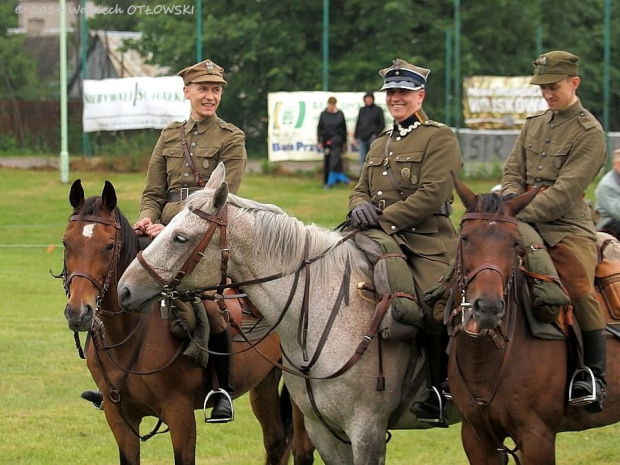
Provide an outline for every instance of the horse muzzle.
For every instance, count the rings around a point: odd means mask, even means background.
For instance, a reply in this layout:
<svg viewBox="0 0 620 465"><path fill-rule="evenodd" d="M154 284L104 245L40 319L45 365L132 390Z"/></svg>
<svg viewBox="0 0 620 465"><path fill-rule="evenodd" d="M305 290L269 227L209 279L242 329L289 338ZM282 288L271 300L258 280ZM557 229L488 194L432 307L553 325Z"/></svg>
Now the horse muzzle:
<svg viewBox="0 0 620 465"><path fill-rule="evenodd" d="M485 335L488 331L498 327L505 313L505 304L503 300L497 299L490 299L478 298L473 301L470 310L468 310L463 322L463 327L466 333L473 337L479 337Z"/></svg>
<svg viewBox="0 0 620 465"><path fill-rule="evenodd" d="M90 329L92 320L94 316L94 307L88 303L80 302L79 306L75 306L70 303L66 305L64 313L66 319L70 330L81 332L87 331Z"/></svg>

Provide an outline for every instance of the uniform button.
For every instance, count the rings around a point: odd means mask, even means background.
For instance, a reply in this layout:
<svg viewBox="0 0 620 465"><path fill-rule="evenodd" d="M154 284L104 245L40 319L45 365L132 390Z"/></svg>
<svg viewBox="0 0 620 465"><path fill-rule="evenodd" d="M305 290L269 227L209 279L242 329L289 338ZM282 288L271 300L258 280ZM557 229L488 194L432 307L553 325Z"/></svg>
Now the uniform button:
<svg viewBox="0 0 620 465"><path fill-rule="evenodd" d="M196 145L195 141L194 143L193 141L191 144L192 147L195 147Z"/></svg>
<svg viewBox="0 0 620 465"><path fill-rule="evenodd" d="M401 138L399 135L396 139L396 141L400 141L401 139Z"/></svg>
<svg viewBox="0 0 620 465"><path fill-rule="evenodd" d="M188 173L184 173L183 175L184 177L188 177L190 175Z"/></svg>
<svg viewBox="0 0 620 465"><path fill-rule="evenodd" d="M542 165L540 165L536 168L538 168L538 170L542 170L543 169Z"/></svg>
<svg viewBox="0 0 620 465"><path fill-rule="evenodd" d="M410 230L412 231L416 231L416 228L415 227L411 227Z"/></svg>
<svg viewBox="0 0 620 465"><path fill-rule="evenodd" d="M189 166L188 162L187 164L186 162L185 166Z"/></svg>
<svg viewBox="0 0 620 465"><path fill-rule="evenodd" d="M384 194L383 193L382 191L378 191L377 194L378 195L380 196Z"/></svg>
<svg viewBox="0 0 620 465"><path fill-rule="evenodd" d="M389 155L392 155L394 153L391 151L390 150Z"/></svg>
<svg viewBox="0 0 620 465"><path fill-rule="evenodd" d="M194 135L198 135L198 131L194 131L193 135L194 133Z"/></svg>
<svg viewBox="0 0 620 465"><path fill-rule="evenodd" d="M551 140L548 138L546 140L545 138L545 143L550 143Z"/></svg>
<svg viewBox="0 0 620 465"><path fill-rule="evenodd" d="M381 173L383 174L381 175L386 176L388 174L387 171L385 171Z"/></svg>
<svg viewBox="0 0 620 465"><path fill-rule="evenodd" d="M535 180L536 182L540 182L541 180L541 178L536 178Z"/></svg>
<svg viewBox="0 0 620 465"><path fill-rule="evenodd" d="M543 157L547 156L546 155L546 152L542 152L541 155Z"/></svg>
<svg viewBox="0 0 620 465"><path fill-rule="evenodd" d="M550 126L552 129L555 128L555 124L553 123L551 123Z"/></svg>
<svg viewBox="0 0 620 465"><path fill-rule="evenodd" d="M393 225L389 228L393 231L394 231L398 228L397 227Z"/></svg>
<svg viewBox="0 0 620 465"><path fill-rule="evenodd" d="M528 148L531 148L532 146L532 144L528 144Z"/></svg>
<svg viewBox="0 0 620 465"><path fill-rule="evenodd" d="M193 156L194 155L193 152L190 152L190 156Z"/></svg>

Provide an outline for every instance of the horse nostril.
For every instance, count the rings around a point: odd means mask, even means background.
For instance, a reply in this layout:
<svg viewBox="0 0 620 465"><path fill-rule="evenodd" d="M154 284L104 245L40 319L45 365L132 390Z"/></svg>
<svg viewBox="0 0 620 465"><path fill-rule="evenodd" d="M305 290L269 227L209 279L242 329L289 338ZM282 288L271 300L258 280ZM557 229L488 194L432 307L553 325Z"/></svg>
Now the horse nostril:
<svg viewBox="0 0 620 465"><path fill-rule="evenodd" d="M130 299L131 295L130 290L126 287L124 286L120 288L118 293L119 297L119 301L122 305Z"/></svg>

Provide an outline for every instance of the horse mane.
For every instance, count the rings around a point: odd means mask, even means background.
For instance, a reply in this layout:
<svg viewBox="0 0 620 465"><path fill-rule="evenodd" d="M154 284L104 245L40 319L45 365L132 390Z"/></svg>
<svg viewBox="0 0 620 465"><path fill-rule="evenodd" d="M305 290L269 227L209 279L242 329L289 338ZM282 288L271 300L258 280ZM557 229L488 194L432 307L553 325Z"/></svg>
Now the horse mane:
<svg viewBox="0 0 620 465"><path fill-rule="evenodd" d="M485 213L496 214L500 216L504 215L503 204L503 199L499 194L495 193L488 193L486 194L481 194L476 196L476 203L470 205L466 212L467 213Z"/></svg>
<svg viewBox="0 0 620 465"><path fill-rule="evenodd" d="M350 263L352 275L356 280L367 280L371 273L370 266L363 253L351 240L338 245L344 235L335 231L331 231L315 224L305 224L277 206L263 203L229 194L228 203L241 209L239 213L248 213L254 219L256 248L263 251L268 261L264 268L286 274L295 272L305 260L304 251L308 241L308 260L321 255L323 257L312 264L316 267L313 276L323 285L335 273L343 274L348 259ZM213 196L213 191L203 190L197 192L188 198L187 205L190 209L202 207Z"/></svg>
<svg viewBox="0 0 620 465"><path fill-rule="evenodd" d="M119 279L122 273L136 256L139 250L143 250L150 241L144 241L136 235L127 219L117 206L114 210L116 221L121 224L120 232L121 250L119 260L117 267L117 276ZM80 208L75 210L73 214L83 216L93 216L97 217L102 216L101 212L102 208L102 201L101 197L90 197L84 201Z"/></svg>

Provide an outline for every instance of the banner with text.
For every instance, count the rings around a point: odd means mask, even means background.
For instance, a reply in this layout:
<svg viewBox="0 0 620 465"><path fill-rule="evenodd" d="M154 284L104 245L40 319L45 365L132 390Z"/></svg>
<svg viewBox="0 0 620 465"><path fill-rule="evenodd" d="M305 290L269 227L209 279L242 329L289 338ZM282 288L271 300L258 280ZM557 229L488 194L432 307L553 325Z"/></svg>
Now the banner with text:
<svg viewBox="0 0 620 465"><path fill-rule="evenodd" d="M463 102L464 120L466 127L474 129L520 129L525 122L526 116L547 108L546 102L542 97L538 86L529 84L531 76L506 77L496 76L472 76L463 79Z"/></svg>
<svg viewBox="0 0 620 465"><path fill-rule="evenodd" d="M161 129L174 121L182 121L188 118L190 113L190 102L184 98L182 77L176 76L168 77L146 77L94 80L84 80L83 93L83 132L123 130L149 128Z"/></svg>
<svg viewBox="0 0 620 465"><path fill-rule="evenodd" d="M319 151L317 144L317 129L320 113L327 108L327 100L331 95L337 99L337 108L344 112L347 128L348 155L359 153L359 148L355 146L353 136L360 108L364 105L364 92L333 92L317 91L315 92L277 92L268 94L268 158L270 162L287 161L318 161L323 159L323 153ZM376 93L374 102L384 110L386 124L391 124L392 119L384 103L383 93Z"/></svg>

